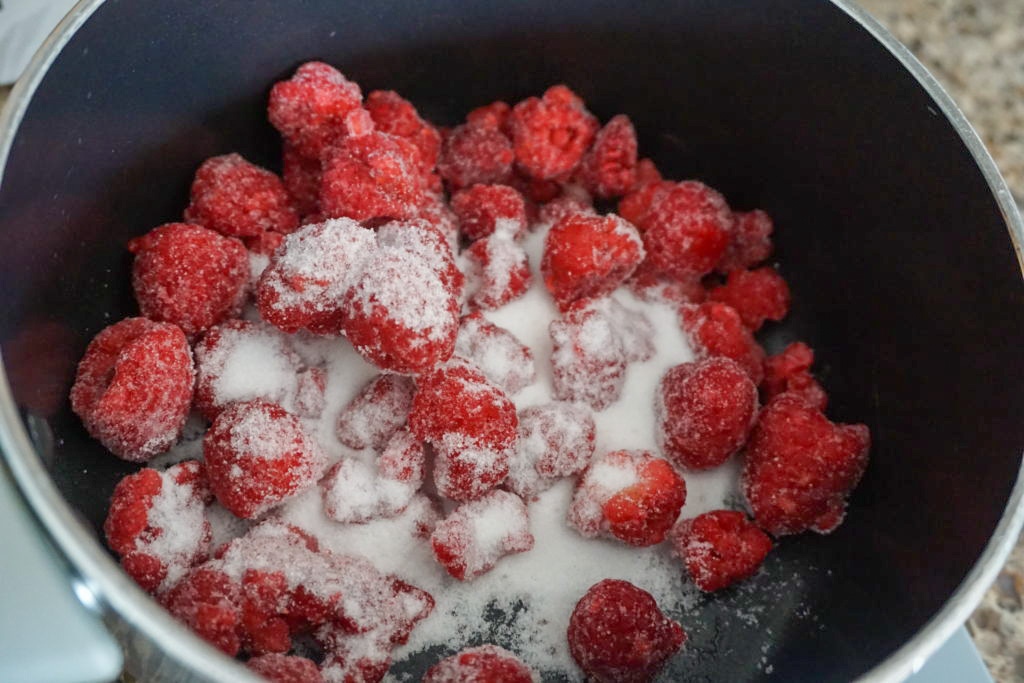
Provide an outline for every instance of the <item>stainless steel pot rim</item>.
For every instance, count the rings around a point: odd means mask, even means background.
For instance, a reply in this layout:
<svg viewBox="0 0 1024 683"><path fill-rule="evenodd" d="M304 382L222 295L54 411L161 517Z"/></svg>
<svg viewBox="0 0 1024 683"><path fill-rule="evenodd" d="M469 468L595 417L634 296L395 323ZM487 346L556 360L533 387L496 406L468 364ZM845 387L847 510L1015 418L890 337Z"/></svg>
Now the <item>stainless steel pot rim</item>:
<svg viewBox="0 0 1024 683"><path fill-rule="evenodd" d="M5 462L32 512L83 583L108 608L160 645L164 655L213 680L253 681L261 680L235 661L228 659L171 617L125 575L60 494L35 451L16 408L4 370L0 366L0 444ZM907 642L858 680L868 683L902 680L919 669L968 617L1004 563L1024 525L1024 461L1006 509L980 558L941 610ZM1010 191L987 150L958 107L926 68L898 41L868 13L848 0L829 0L878 40L918 81L958 133L980 169L1002 212L1019 262L1024 270L1024 223ZM0 117L0 183L16 132L33 94L60 51L104 0L80 0L42 45L15 86Z"/></svg>

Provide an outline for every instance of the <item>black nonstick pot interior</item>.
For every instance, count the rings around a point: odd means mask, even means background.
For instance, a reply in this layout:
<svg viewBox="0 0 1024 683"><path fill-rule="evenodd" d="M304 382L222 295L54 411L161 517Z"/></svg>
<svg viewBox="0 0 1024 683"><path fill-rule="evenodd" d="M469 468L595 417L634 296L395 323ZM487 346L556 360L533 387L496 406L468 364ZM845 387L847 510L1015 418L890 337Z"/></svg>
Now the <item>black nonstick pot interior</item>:
<svg viewBox="0 0 1024 683"><path fill-rule="evenodd" d="M980 556L1007 504L1024 448L1024 362L1024 285L1003 215L969 151L927 93L887 50L839 8L820 0L671 0L639 3L532 0L503 4L465 0L379 3L258 0L230 2L112 0L102 5L65 47L34 95L15 140L0 191L0 341L12 388L57 484L71 503L98 531L115 481L136 468L113 457L88 438L65 399L76 361L97 330L133 312L125 240L181 215L194 169L206 157L233 151L270 168L277 166L280 142L263 115L269 86L309 58L331 62L368 90L394 88L438 124L454 124L469 108L498 99L513 101L564 81L604 120L620 111L633 118L642 149L671 178L698 178L721 190L736 209L766 209L776 220L777 258L794 294L793 314L763 338L770 351L799 338L816 348L833 420L869 423L874 441L871 466L852 499L847 520L832 536L805 535L782 540L759 575L743 588L714 595L680 617L691 639L672 665L671 680L848 680L875 666L918 631L944 604Z"/></svg>

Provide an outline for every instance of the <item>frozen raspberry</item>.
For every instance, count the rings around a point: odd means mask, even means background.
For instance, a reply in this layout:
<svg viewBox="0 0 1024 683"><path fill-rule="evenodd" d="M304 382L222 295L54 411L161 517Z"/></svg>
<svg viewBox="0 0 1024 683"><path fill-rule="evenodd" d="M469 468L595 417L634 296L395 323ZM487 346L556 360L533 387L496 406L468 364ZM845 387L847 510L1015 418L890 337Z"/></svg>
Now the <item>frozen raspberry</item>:
<svg viewBox="0 0 1024 683"><path fill-rule="evenodd" d="M639 265L627 282L628 286L635 295L644 301L666 303L677 305L687 303L703 303L707 298L707 293L700 279L696 277L683 280L670 279L657 273L647 261Z"/></svg>
<svg viewBox="0 0 1024 683"><path fill-rule="evenodd" d="M373 132L359 137L345 137L323 157L324 161L320 202L322 212L331 217L347 217L362 221L378 218L406 219L416 216L423 201L424 189L419 170L420 157L417 148L407 139L379 132Z"/></svg>
<svg viewBox="0 0 1024 683"><path fill-rule="evenodd" d="M418 152L419 167L421 174L428 175L434 170L440 153L441 137L437 129L422 119L412 104L393 91L373 91L366 98L365 106L379 131L408 139L416 148Z"/></svg>
<svg viewBox="0 0 1024 683"><path fill-rule="evenodd" d="M478 184L458 191L454 194L451 201L452 210L458 218L461 232L470 240L477 240L490 235L498 230L516 238L520 237L525 233L527 225L524 199L518 191L508 185L484 185Z"/></svg>
<svg viewBox="0 0 1024 683"><path fill-rule="evenodd" d="M663 180L662 175L652 160L647 158L637 161L635 176L635 182L632 189L635 190L652 183L656 183Z"/></svg>
<svg viewBox="0 0 1024 683"><path fill-rule="evenodd" d="M185 221L202 226L229 236L252 236L264 231L288 233L298 228L299 220L284 185L278 176L247 161L238 154L229 154L208 159L198 169L191 187L191 202L184 212Z"/></svg>
<svg viewBox="0 0 1024 683"><path fill-rule="evenodd" d="M358 137L371 134L377 129L375 123L369 111L362 107L351 109L344 117L343 125L345 136L350 137ZM329 153L325 152L320 157L325 157Z"/></svg>
<svg viewBox="0 0 1024 683"><path fill-rule="evenodd" d="M240 312L249 282L249 257L244 245L239 241L199 226L181 223L169 223L156 228L145 235L131 240L127 246L135 256L132 273L133 289L142 315L153 320L177 324L188 335L193 335Z"/></svg>
<svg viewBox="0 0 1024 683"><path fill-rule="evenodd" d="M508 395L512 396L534 382L537 374L532 352L507 330L491 323L481 313L477 312L463 317L456 340L455 353L473 363L489 380Z"/></svg>
<svg viewBox="0 0 1024 683"><path fill-rule="evenodd" d="M726 284L710 289L709 298L732 306L739 314L744 324L753 332L759 330L766 319L781 321L788 313L790 301L790 291L784 279L773 268L768 267L755 270L738 269L729 273Z"/></svg>
<svg viewBox="0 0 1024 683"><path fill-rule="evenodd" d="M164 604L174 617L189 627L202 638L230 656L235 656L241 648L239 603L241 599L241 588L224 573L201 565L179 582L165 598Z"/></svg>
<svg viewBox="0 0 1024 683"><path fill-rule="evenodd" d="M303 370L297 375L297 384L294 404L295 412L302 417L318 417L324 409L326 404L327 372L324 367L311 367Z"/></svg>
<svg viewBox="0 0 1024 683"><path fill-rule="evenodd" d="M529 407L519 412L519 436L516 449L510 460L510 470L504 486L527 500L550 487L557 479L577 474L586 468L594 454L596 426L591 412L582 405L563 402L554 402L544 405Z"/></svg>
<svg viewBox="0 0 1024 683"><path fill-rule="evenodd" d="M300 66L290 80L277 82L271 90L268 105L268 117L271 123L298 153L309 159L319 158L328 146L345 134L345 119L350 111L361 106L362 94L358 85L348 80L338 71L329 65L319 62L309 62Z"/></svg>
<svg viewBox="0 0 1024 683"><path fill-rule="evenodd" d="M773 221L764 211L756 210L749 212L738 212L733 215L735 220L732 237L729 244L715 268L719 272L726 274L738 269L749 268L766 260L772 254L773 246L770 237L773 231Z"/></svg>
<svg viewBox="0 0 1024 683"><path fill-rule="evenodd" d="M720 193L694 180L676 184L654 204L641 230L648 261L656 272L683 281L704 275L712 270L719 261L730 240L733 227L733 214Z"/></svg>
<svg viewBox="0 0 1024 683"><path fill-rule="evenodd" d="M562 195L542 205L539 210L536 229L546 226L553 226L568 217L578 214L589 216L596 216L592 203L580 197L569 195Z"/></svg>
<svg viewBox="0 0 1024 683"><path fill-rule="evenodd" d="M840 524L845 513L847 497L859 481L867 465L871 434L865 425L834 424L799 395L783 393L771 400L761 412L749 439L741 482L758 526L775 536L799 533L808 529L827 534Z"/></svg>
<svg viewBox="0 0 1024 683"><path fill-rule="evenodd" d="M449 358L453 353L458 324L458 306L455 293L443 285L441 278L426 259L402 249L382 249L366 266L362 274L347 293L344 301L345 317L342 324L345 335L363 357L383 370L405 374L422 372Z"/></svg>
<svg viewBox="0 0 1024 683"><path fill-rule="evenodd" d="M381 247L402 250L424 261L438 276L446 289L458 296L464 285L464 276L457 266L448 235L442 227L429 220L420 218L404 221L391 221L376 229L378 243Z"/></svg>
<svg viewBox="0 0 1024 683"><path fill-rule="evenodd" d="M686 498L686 486L684 480L676 473L668 462L645 451L615 451L593 460L578 482L568 514L569 523L585 537L612 536L630 545L642 547L660 543L675 522Z"/></svg>
<svg viewBox="0 0 1024 683"><path fill-rule="evenodd" d="M252 254L255 253L267 257L264 267L269 261L269 257L284 243L285 235L281 233L269 231L265 231L253 236L245 238L243 241L246 247L250 252L250 264ZM257 280L262 271L262 267L259 272L250 275Z"/></svg>
<svg viewBox="0 0 1024 683"><path fill-rule="evenodd" d="M427 192L424 197L424 201L416 218L427 222L440 231L446 237L450 250L454 253L458 250L460 235L459 237L458 220L446 202L443 195Z"/></svg>
<svg viewBox="0 0 1024 683"><path fill-rule="evenodd" d="M480 646L466 649L443 660L430 668L422 679L422 683L533 683L539 680L538 676L512 653L498 646L487 644Z"/></svg>
<svg viewBox="0 0 1024 683"><path fill-rule="evenodd" d="M292 204L300 216L304 218L319 211L319 198L322 181L322 166L319 157L306 157L301 154L291 145L286 142L283 147L282 166L282 179L284 186L292 200Z"/></svg>
<svg viewBox="0 0 1024 683"><path fill-rule="evenodd" d="M340 461L330 469L320 484L324 502L324 509L328 517L342 523L362 523L375 519L393 517L402 513L422 485L425 465L425 456L422 443L414 438L407 430L403 429L396 432L388 442L374 467L355 459L347 458Z"/></svg>
<svg viewBox="0 0 1024 683"><path fill-rule="evenodd" d="M353 282L376 249L374 232L349 219L336 219L308 226L286 237L284 244L276 251L260 279L256 297L262 319L290 334L304 328L320 332L340 332L343 317L342 302Z"/></svg>
<svg viewBox="0 0 1024 683"><path fill-rule="evenodd" d="M722 510L717 510L703 514L693 519L681 521L672 532L673 547L684 563L695 584L703 591L716 591L731 585L754 574L772 547L771 539L741 512Z"/></svg>
<svg viewBox="0 0 1024 683"><path fill-rule="evenodd" d="M75 381L70 393L72 409L81 419L88 432L118 457L135 462L145 461L168 449L180 436L192 399L194 375L192 356L186 339L179 327L165 323L156 323L144 318L129 318L104 329L90 343L78 367Z"/></svg>
<svg viewBox="0 0 1024 683"><path fill-rule="evenodd" d="M717 302L708 302L698 305L685 303L680 309L681 324L698 358L725 356L735 361L748 373L755 384L759 384L763 376L764 351L743 324L739 314L729 305Z"/></svg>
<svg viewBox="0 0 1024 683"><path fill-rule="evenodd" d="M327 466L327 461L317 442L306 434L299 419L275 404L260 400L230 404L219 414L204 437L203 450L211 487L219 502L238 517L252 518L316 483Z"/></svg>
<svg viewBox="0 0 1024 683"><path fill-rule="evenodd" d="M526 506L517 495L501 490L493 490L479 499L462 504L438 525L431 537L431 543L435 557L451 576L461 581L470 580L491 570L500 558L510 554L529 551L534 546L534 538L529 530L529 520Z"/></svg>
<svg viewBox="0 0 1024 683"><path fill-rule="evenodd" d="M532 282L528 256L523 248L508 234L496 233L472 244L464 253L464 260L467 283L466 290L468 305L472 309L494 310L525 294Z"/></svg>
<svg viewBox="0 0 1024 683"><path fill-rule="evenodd" d="M587 299L576 302L565 316L570 318L579 311L595 311L608 319L615 333L621 341L627 362L646 362L654 356L654 328L648 317L642 312L624 306L615 298L610 296L593 299Z"/></svg>
<svg viewBox="0 0 1024 683"><path fill-rule="evenodd" d="M297 375L301 367L301 360L289 346L285 338L273 329L249 321L231 320L209 329L195 347L196 380L195 405L207 420L213 421L226 406L233 402L262 399L284 406L293 406L297 392Z"/></svg>
<svg viewBox="0 0 1024 683"><path fill-rule="evenodd" d="M500 130L486 125L468 123L456 127L445 137L437 167L439 173L453 191L476 184L490 184L506 182L510 178L512 163L515 157L511 142Z"/></svg>
<svg viewBox="0 0 1024 683"><path fill-rule="evenodd" d="M507 124L514 146L517 166L528 176L539 179L550 179L573 170L577 165L592 142L599 127L597 119L585 109L583 101L565 85L557 85L548 89L541 98L532 97L517 103L509 115Z"/></svg>
<svg viewBox="0 0 1024 683"><path fill-rule="evenodd" d="M519 191L527 201L536 204L543 204L551 201L563 195L563 185L555 180L545 180L528 177L514 168L513 172L507 183Z"/></svg>
<svg viewBox="0 0 1024 683"><path fill-rule="evenodd" d="M743 368L729 358L713 357L698 362L681 364L669 369L662 378L655 395L656 435L661 451L679 466L691 469L708 469L721 465L743 445L753 425L757 411L757 389Z"/></svg>
<svg viewBox="0 0 1024 683"><path fill-rule="evenodd" d="M392 374L381 374L372 379L342 411L337 421L337 436L344 445L356 449L371 448L376 451L382 450L389 440L405 423L412 404L415 386L410 378Z"/></svg>
<svg viewBox="0 0 1024 683"><path fill-rule="evenodd" d="M431 442L437 452L434 475L435 483L440 493L454 500L469 500L479 497L502 482L507 475L509 455L516 444L518 422L514 404L475 367L463 360L454 359L417 378L417 390L409 417L410 430L417 438Z"/></svg>
<svg viewBox="0 0 1024 683"><path fill-rule="evenodd" d="M552 343L553 394L556 399L586 403L595 410L603 410L616 401L620 395L625 377L627 358L621 339L612 321L595 309L586 308L570 311L562 320L553 320L548 327Z"/></svg>
<svg viewBox="0 0 1024 683"><path fill-rule="evenodd" d="M505 101L496 101L490 104L482 106L472 110L467 114L466 119L467 123L471 124L484 126L500 130L504 129L511 107Z"/></svg>
<svg viewBox="0 0 1024 683"><path fill-rule="evenodd" d="M564 218L552 227L545 240L541 269L546 287L562 310L577 299L600 296L609 293L621 284L644 258L644 248L635 228L616 215L594 216L575 214Z"/></svg>
<svg viewBox="0 0 1024 683"><path fill-rule="evenodd" d="M325 683L319 671L315 662L306 658L298 656L290 656L277 653L269 653L249 659L246 663L247 667L272 683Z"/></svg>
<svg viewBox="0 0 1024 683"><path fill-rule="evenodd" d="M761 395L765 402L784 392L799 394L805 401L818 410L824 412L828 399L826 392L809 371L814 359L814 351L802 342L795 342L786 347L781 353L766 358L764 364L765 375L761 387Z"/></svg>
<svg viewBox="0 0 1024 683"><path fill-rule="evenodd" d="M206 559L211 539L211 527L205 516L206 505L212 498L201 463L193 460L180 463L163 472L147 468L123 478L115 487L104 526L104 531L110 548L121 557L122 566L143 589L149 592L163 592L174 586L195 564Z"/></svg>
<svg viewBox="0 0 1024 683"><path fill-rule="evenodd" d="M642 232L649 227L654 211L675 187L677 183L661 180L655 180L639 186L621 199L618 205L618 213Z"/></svg>
<svg viewBox="0 0 1024 683"><path fill-rule="evenodd" d="M637 161L637 143L636 132L630 119L624 115L618 115L609 120L596 135L593 144L583 157L578 173L579 178L590 193L605 199L615 198L624 195L632 189L636 183Z"/></svg>
<svg viewBox="0 0 1024 683"><path fill-rule="evenodd" d="M570 618L568 630L570 654L590 680L600 683L645 683L653 680L668 659L679 650L686 638L686 634L678 623L664 616L652 595L626 581L607 579L592 586L576 605Z"/></svg>

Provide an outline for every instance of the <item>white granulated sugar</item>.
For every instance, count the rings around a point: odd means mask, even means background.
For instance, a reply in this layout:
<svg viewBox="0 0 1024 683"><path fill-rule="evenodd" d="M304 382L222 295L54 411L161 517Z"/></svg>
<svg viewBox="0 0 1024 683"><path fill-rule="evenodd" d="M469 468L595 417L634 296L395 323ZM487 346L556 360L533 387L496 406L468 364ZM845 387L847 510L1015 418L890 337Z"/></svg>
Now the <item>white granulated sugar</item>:
<svg viewBox="0 0 1024 683"><path fill-rule="evenodd" d="M615 492L633 485L639 481L636 469L631 463L627 464L612 463L607 461L601 461L592 466L587 475L586 481L610 492Z"/></svg>
<svg viewBox="0 0 1024 683"><path fill-rule="evenodd" d="M260 329L250 333L232 333L224 330L223 339L209 359L214 378L211 384L216 405L224 406L231 402L260 398L277 403L287 410L292 410L298 387L298 359L286 346L283 336L272 330Z"/></svg>
<svg viewBox="0 0 1024 683"><path fill-rule="evenodd" d="M140 536L135 543L136 550L159 558L167 568L167 573L160 586L160 590L170 589L186 573L192 561L204 546L204 505L201 499L195 495L193 484L182 485L175 482L172 474L161 472L162 482L160 491L152 500L147 515L148 526L160 529L161 533L151 536Z"/></svg>

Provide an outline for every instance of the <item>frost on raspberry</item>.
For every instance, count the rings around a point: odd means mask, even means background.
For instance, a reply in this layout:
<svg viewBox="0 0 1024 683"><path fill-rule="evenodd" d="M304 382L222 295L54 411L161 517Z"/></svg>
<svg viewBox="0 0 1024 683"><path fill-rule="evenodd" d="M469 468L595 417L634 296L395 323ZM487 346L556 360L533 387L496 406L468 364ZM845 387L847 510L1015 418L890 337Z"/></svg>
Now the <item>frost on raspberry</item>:
<svg viewBox="0 0 1024 683"><path fill-rule="evenodd" d="M376 451L382 450L394 434L405 424L412 405L415 386L411 378L392 374L380 374L373 378L341 412L338 419L336 432L339 439L344 445L356 449L371 448Z"/></svg>
<svg viewBox="0 0 1024 683"><path fill-rule="evenodd" d="M522 296L530 287L532 279L527 252L510 236L502 231L473 243L462 255L466 277L466 289L467 303L471 309L494 310Z"/></svg>
<svg viewBox="0 0 1024 683"><path fill-rule="evenodd" d="M548 89L541 98L532 97L515 104L508 118L507 126L514 145L517 167L530 177L540 179L550 179L573 170L577 166L593 140L599 127L597 119L586 110L582 100L565 85L557 85Z"/></svg>
<svg viewBox="0 0 1024 683"><path fill-rule="evenodd" d="M703 591L715 591L725 588L754 574L772 548L772 540L740 511L717 510L702 514L695 518L680 521L673 530L671 539L674 550L682 560L695 584Z"/></svg>
<svg viewBox="0 0 1024 683"><path fill-rule="evenodd" d="M431 667L422 679L422 683L533 683L539 680L539 676L523 663L511 652L495 645L487 644L466 649L447 658Z"/></svg>
<svg viewBox="0 0 1024 683"><path fill-rule="evenodd" d="M181 223L169 223L156 228L144 235L130 241L126 247L135 255L132 272L133 289L142 315L152 320L178 324L187 335L193 335L219 322L238 315L244 302L249 281L249 254L241 242L200 226Z"/></svg>
<svg viewBox="0 0 1024 683"><path fill-rule="evenodd" d="M596 426L591 412L583 405L564 402L554 402L526 408L519 413L519 436L517 446L510 459L509 474L504 485L510 490L528 500L547 489L559 479L577 474L585 469L593 456L595 445Z"/></svg>
<svg viewBox="0 0 1024 683"><path fill-rule="evenodd" d="M320 200L321 212L330 217L348 217L360 221L383 218L404 219L416 216L424 196L424 186L419 167L420 160L417 148L405 138L374 131L365 135L344 137L323 156L323 170Z"/></svg>
<svg viewBox="0 0 1024 683"><path fill-rule="evenodd" d="M507 185L487 185L477 184L454 193L451 202L451 208L458 219L461 232L470 240L477 240L495 233L498 229L517 239L525 233L527 225L526 210L524 198L516 189Z"/></svg>
<svg viewBox="0 0 1024 683"><path fill-rule="evenodd" d="M771 238L773 230L773 222L769 215L760 209L748 212L738 212L734 214L735 223L731 240L715 268L719 273L727 274L738 269L753 267L769 258L773 249Z"/></svg>
<svg viewBox="0 0 1024 683"><path fill-rule="evenodd" d="M440 154L441 137L436 128L421 118L412 104L393 91L372 91L366 98L365 107L372 118L377 130L407 139L416 147L418 154L418 166L421 174L425 176L430 174L434 169Z"/></svg>
<svg viewBox="0 0 1024 683"><path fill-rule="evenodd" d="M299 226L299 219L282 180L273 173L249 162L237 153L208 158L198 169L191 187L191 202L184 212L184 220L233 237L253 236L265 231L288 233L293 231Z"/></svg>
<svg viewBox="0 0 1024 683"><path fill-rule="evenodd" d="M440 158L437 165L438 172L452 191L478 184L488 184L503 183L509 180L515 155L510 141L501 131L493 127L476 123L467 123L453 128L444 139Z"/></svg>
<svg viewBox="0 0 1024 683"><path fill-rule="evenodd" d="M608 121L597 133L593 144L583 157L578 173L580 179L589 192L604 199L620 197L630 191L636 183L637 167L637 143L636 132L630 119L624 115L617 115Z"/></svg>
<svg viewBox="0 0 1024 683"><path fill-rule="evenodd" d="M479 311L462 317L456 340L455 353L473 363L489 380L508 395L512 396L534 382L537 373L532 352L507 330L491 323Z"/></svg>
<svg viewBox="0 0 1024 683"><path fill-rule="evenodd" d="M206 505L212 498L201 462L192 460L180 463L163 472L146 468L123 478L115 488L104 526L104 531L109 547L120 556L122 567L145 590L152 593L162 593L174 586L194 565L206 559L211 541L211 527L205 516Z"/></svg>
<svg viewBox="0 0 1024 683"><path fill-rule="evenodd" d="M701 304L685 304L679 308L682 328L687 335L698 358L725 356L735 361L748 373L755 384L759 384L763 377L765 352L753 337L749 329L744 326L738 313L729 305L717 302L708 302Z"/></svg>
<svg viewBox="0 0 1024 683"><path fill-rule="evenodd" d="M511 110L510 105L503 101L496 101L490 104L475 108L468 113L466 117L467 124L479 125L499 130L504 130L508 116Z"/></svg>
<svg viewBox="0 0 1024 683"><path fill-rule="evenodd" d="M514 405L500 389L489 382L481 372L465 360L456 358L417 378L417 390L409 417L409 428L416 437L429 442L436 451L434 482L441 494L454 500L464 501L478 498L501 483L507 477L509 456L516 443L518 422Z"/></svg>
<svg viewBox="0 0 1024 683"><path fill-rule="evenodd" d="M336 219L308 226L288 236L272 257L259 282L256 295L261 317L276 327L291 334L303 328L322 333L339 334L343 317L342 302L356 277L360 275L364 265L375 251L375 234L350 219Z"/></svg>
<svg viewBox="0 0 1024 683"><path fill-rule="evenodd" d="M794 342L778 354L765 359L764 366L765 375L761 387L761 397L766 402L784 392L798 394L817 410L824 412L828 401L826 392L809 371L814 361L814 351L803 342Z"/></svg>
<svg viewBox="0 0 1024 683"><path fill-rule="evenodd" d="M741 481L743 490L758 526L775 536L799 533L811 529L819 533L829 533L842 522L849 494L859 481L867 465L871 434L864 424L834 424L799 395L783 393L771 400L761 412L749 439Z"/></svg>
<svg viewBox="0 0 1024 683"><path fill-rule="evenodd" d="M767 267L754 270L737 269L730 273L725 284L711 289L709 293L709 299L731 305L739 314L744 324L750 329L755 332L761 328L765 320L780 321L787 315L790 303L790 291L785 281L774 268Z"/></svg>
<svg viewBox="0 0 1024 683"><path fill-rule="evenodd" d="M191 351L181 329L171 324L153 322L144 318L129 318L104 329L90 343L78 367L75 381L70 393L71 407L81 419L88 432L118 457L135 462L143 462L168 449L181 433L193 396L194 369Z"/></svg>
<svg viewBox="0 0 1024 683"><path fill-rule="evenodd" d="M677 652L686 639L686 634L678 623L664 616L651 594L625 581L606 579L592 586L576 605L570 618L568 630L570 654L590 680L600 683L645 683L654 679L669 658Z"/></svg>
<svg viewBox="0 0 1024 683"><path fill-rule="evenodd" d="M663 453L678 465L690 469L708 469L721 465L745 443L757 414L757 389L743 368L729 358L713 357L698 362L681 364L669 369L662 378L655 394L656 435L659 446Z"/></svg>
<svg viewBox="0 0 1024 683"><path fill-rule="evenodd" d="M327 460L318 443L306 433L299 419L276 404L259 400L231 404L219 414L204 437L203 451L211 487L219 502L238 517L253 518L315 484L327 467Z"/></svg>
<svg viewBox="0 0 1024 683"><path fill-rule="evenodd" d="M213 421L226 406L233 402L262 399L284 406L294 406L297 393L301 360L288 344L285 337L272 328L244 320L231 320L209 329L195 347L196 380L195 405L207 420Z"/></svg>
<svg viewBox="0 0 1024 683"><path fill-rule="evenodd" d="M376 229L378 243L381 247L403 251L414 257L424 261L439 278L444 288L458 297L464 285L464 276L457 266L450 237L444 226L423 217L404 221L392 221L380 226Z"/></svg>
<svg viewBox="0 0 1024 683"><path fill-rule="evenodd" d="M315 662L305 657L275 653L270 653L251 658L246 663L247 667L272 683L325 683Z"/></svg>
<svg viewBox="0 0 1024 683"><path fill-rule="evenodd" d="M668 462L645 451L614 451L592 461L578 482L568 513L569 524L586 537L608 536L616 538L630 545L641 547L660 543L674 524L686 499L686 484Z"/></svg>
<svg viewBox="0 0 1024 683"><path fill-rule="evenodd" d="M545 240L541 269L545 285L561 310L580 298L597 297L611 292L626 280L646 255L639 235L633 226L615 214L603 216L572 214L552 226Z"/></svg>
<svg viewBox="0 0 1024 683"><path fill-rule="evenodd" d="M643 233L650 225L654 210L676 186L675 182L658 179L638 186L631 192L623 197L618 203L618 213Z"/></svg>
<svg viewBox="0 0 1024 683"><path fill-rule="evenodd" d="M310 62L301 65L290 79L276 83L271 90L268 105L268 117L272 125L280 132L287 143L303 156L310 159L319 159L325 149L345 134L345 118L352 110L361 107L362 94L358 84L348 80L338 71L329 65L319 62Z"/></svg>
<svg viewBox="0 0 1024 683"><path fill-rule="evenodd" d="M437 526L431 537L431 544L435 557L451 576L461 581L471 580L491 570L503 556L531 550L535 540L529 529L529 520L526 506L517 495L501 490L493 490L479 499L462 504Z"/></svg>
<svg viewBox="0 0 1024 683"><path fill-rule="evenodd" d="M331 468L320 484L327 517L343 523L363 523L375 519L394 517L404 512L423 483L425 463L425 455L422 442L416 439L404 428L395 433L387 443L374 466L353 458L343 459Z"/></svg>
<svg viewBox="0 0 1024 683"><path fill-rule="evenodd" d="M312 214L319 212L319 198L322 179L322 166L319 157L305 157L293 146L286 142L283 147L282 162L282 181L299 216L303 218Z"/></svg>

